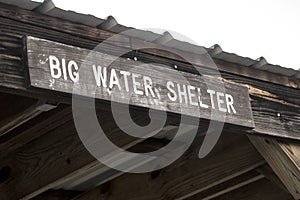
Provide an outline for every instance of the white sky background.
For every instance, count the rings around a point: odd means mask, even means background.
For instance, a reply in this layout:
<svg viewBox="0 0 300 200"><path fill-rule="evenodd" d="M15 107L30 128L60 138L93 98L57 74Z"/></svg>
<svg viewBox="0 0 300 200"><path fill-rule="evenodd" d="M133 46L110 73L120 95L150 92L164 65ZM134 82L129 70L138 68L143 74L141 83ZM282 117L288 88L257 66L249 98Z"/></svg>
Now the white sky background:
<svg viewBox="0 0 300 200"><path fill-rule="evenodd" d="M91 14L103 19L110 15L114 16L118 22L123 25L140 29L158 28L168 30L175 31L193 40L199 45L209 47L215 44L219 44L224 51L235 53L239 55L256 59L261 56L265 57L268 62L274 64L278 64L282 66L296 69L300 69L300 0L193 0L188 0L182 1L172 0L153 0L149 1L135 0L128 1L120 0L85 0L81 1L69 0L53 0L56 6L66 10L72 10L80 13Z"/></svg>

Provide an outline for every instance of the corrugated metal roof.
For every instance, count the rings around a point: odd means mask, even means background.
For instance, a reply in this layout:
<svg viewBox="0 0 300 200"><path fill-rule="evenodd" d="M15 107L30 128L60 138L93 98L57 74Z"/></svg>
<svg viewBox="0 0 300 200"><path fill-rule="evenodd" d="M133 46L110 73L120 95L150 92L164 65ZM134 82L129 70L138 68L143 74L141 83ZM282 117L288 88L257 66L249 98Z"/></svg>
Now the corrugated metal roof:
<svg viewBox="0 0 300 200"><path fill-rule="evenodd" d="M42 3L35 2L30 0L1 0L0 2L6 4L17 6L28 10L32 10L34 9Z"/></svg>
<svg viewBox="0 0 300 200"><path fill-rule="evenodd" d="M97 18L97 17L90 15L85 15L81 14L71 11L66 11L56 7L45 14L47 14L47 15L59 18L70 21L83 24L90 26L95 27L100 24L104 22L105 20Z"/></svg>
<svg viewBox="0 0 300 200"><path fill-rule="evenodd" d="M181 50L192 52L201 52L202 47L198 46L185 42L174 39L168 32L162 35L147 31L135 29L118 24L117 20L110 16L105 19L101 19L94 16L77 13L73 11L68 11L55 7L51 0L46 0L42 3L34 2L30 0L0 0L1 3L17 6L24 9L31 10L51 16L74 22L83 24L88 26L95 27L110 31L115 33L119 33L130 29L134 30L134 33L130 32L131 36L145 41L161 43L169 47L176 47L180 46ZM300 71L294 70L290 68L285 68L278 65L274 65L267 62L265 58L261 57L256 60L249 58L240 56L236 54L223 51L219 45L215 45L210 48L204 48L210 53L211 57L240 65L263 70L277 74L298 79L300 79Z"/></svg>

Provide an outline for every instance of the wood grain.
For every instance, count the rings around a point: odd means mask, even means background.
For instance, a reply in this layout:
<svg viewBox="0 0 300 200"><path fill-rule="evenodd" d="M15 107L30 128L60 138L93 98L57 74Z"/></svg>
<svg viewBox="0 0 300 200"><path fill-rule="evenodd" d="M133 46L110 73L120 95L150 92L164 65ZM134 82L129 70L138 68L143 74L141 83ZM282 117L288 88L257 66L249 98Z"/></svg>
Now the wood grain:
<svg viewBox="0 0 300 200"><path fill-rule="evenodd" d="M114 35L115 33L110 32L68 21L53 17L43 15L30 11L26 10L3 4L1 4L0 16L10 19L23 24L37 28L44 29L52 30L58 32L62 34L68 34L71 36L76 36L76 43L80 40L88 39L88 40L97 42L98 43ZM220 70L225 72L239 74L250 78L254 77L263 81L266 81L291 87L295 87L299 88L299 81L291 78L283 77L279 75L262 71L264 70L250 69L249 67L243 66L234 67L234 63L230 68L227 63L226 65L220 64L218 66ZM155 44L140 40L136 38L132 38L125 36L116 37L116 41L114 41L114 45L121 47L126 48L138 45L153 46ZM165 54L161 51L154 51L150 49L144 49L141 51L143 54L158 55L163 55L166 59L172 60L183 61L183 59L173 54ZM186 52L182 51L181 53L193 60L194 60L194 64L202 64L202 62L199 58L199 54L191 52ZM51 34L44 34L45 38L47 37L51 37ZM128 43L131 39L132 43ZM73 42L69 39L70 43L69 44ZM12 10L16 11L18 12L12 12ZM35 33L36 35L39 33ZM56 39L60 40L59 38Z"/></svg>
<svg viewBox="0 0 300 200"><path fill-rule="evenodd" d="M296 199L300 199L300 147L299 143L285 142L272 139L268 139L256 136L249 136L251 141L260 153L265 159L273 170L281 180L282 182L292 195Z"/></svg>
<svg viewBox="0 0 300 200"><path fill-rule="evenodd" d="M56 190L50 190L36 197L32 198L32 200L70 200L81 193L82 192L74 191Z"/></svg>
<svg viewBox="0 0 300 200"><path fill-rule="evenodd" d="M255 182L264 178L265 177L254 170L252 170L234 178L227 181L209 189L199 193L189 198L186 199L191 200L199 200L197 199L207 200L216 198L225 194L231 192L247 185Z"/></svg>
<svg viewBox="0 0 300 200"><path fill-rule="evenodd" d="M1 160L0 169L0 179L1 199L18 199L27 195L35 195L49 189L69 176L85 171L87 167L95 164L94 160L82 146L72 123L66 115L59 114L60 123L55 123L55 117L50 118L56 126L48 127L43 131L41 127L48 124L41 119L27 122L8 134L12 135L18 135L17 139L0 145L1 152L7 149L14 154L5 155L6 158ZM22 37L26 35L30 35L84 48L92 49L102 41L114 35L113 33L48 16L6 5L1 3L0 14L0 92L18 94L28 97L50 99L56 102L64 102L70 104L70 98L59 94L39 91L29 91L26 84ZM136 185L128 184L131 179L124 176L124 181L114 182L115 188L110 188L109 184L100 187L100 197L110 195L114 198L119 198L116 193L120 191L126 195L134 195L134 193L126 194L127 190L137 190L143 187L147 190L144 194L137 192L135 197L148 193L150 198L155 199L162 197L167 198L188 197L205 189L210 188L221 182L225 182L247 171L252 164L257 162L257 155L250 146L242 141L236 139L235 142L223 149L218 149L222 157L212 156L200 163L192 159L192 165L185 167L184 163L189 161L190 157L186 157L177 163L176 167L164 169L161 173L132 178ZM251 133L299 140L300 117L299 113L300 97L299 88L300 82L292 77L288 77L220 60L214 59L221 73L223 80L249 86L249 90L256 129ZM295 163L298 163L297 145L274 142L275 146L269 147L261 141L263 151L268 153L269 149L279 153L267 159L269 163L273 163L273 169L293 194L297 196L299 181L299 170ZM220 199L249 199L253 198L274 199L290 199L290 197L265 180L259 183L251 184L230 193L225 197L220 195ZM190 64L181 58L172 54L155 49L146 49L142 51L136 51L124 56L132 58L136 57L144 63L152 62L165 64L171 67L177 65L179 71L194 73L195 71ZM123 36L118 38L113 44L107 45L104 51L111 54L142 44L155 47L160 47L150 43ZM124 139L118 130L112 128L109 121L104 121L111 130L112 137L122 146L129 146L136 142L130 138ZM190 54L197 67L203 67L203 71L214 77L213 72L204 66L197 54ZM225 168L216 161L228 158ZM237 144L242 145L241 153L231 147ZM41 126L33 126L37 122L41 122ZM200 171L192 173L195 169ZM35 133L41 131L41 135ZM233 153L228 155L224 152ZM32 125L32 129L27 127ZM152 192L157 192L160 196Z"/></svg>
<svg viewBox="0 0 300 200"><path fill-rule="evenodd" d="M19 148L44 134L45 134L71 120L72 115L71 114L71 109L69 106L61 105L55 109L51 111L43 113L27 122L17 127L10 131L5 135L0 137L0 152L5 152L5 154L1 154L0 157L4 157L7 156ZM23 97L18 97L19 99Z"/></svg>
<svg viewBox="0 0 300 200"><path fill-rule="evenodd" d="M77 134L71 112L69 116L65 116L66 119L72 119L66 122L60 124L51 128L45 128L48 132L19 148L13 154L7 155L7 159L2 159L0 169L4 167L9 166L11 172L9 176L10 181L3 184L0 183L1 199L5 200L18 199L24 197L25 199L29 199L47 190L59 185L75 176L79 176L87 171L92 167L97 166L105 168L103 171L110 170L94 158L90 154L85 148ZM127 149L141 141L142 140L131 137L125 135L113 122L112 114L109 112L101 110L101 127L105 130L107 135L114 143L122 148ZM139 115L134 119L140 123L147 120ZM82 115L86 116L87 112Z"/></svg>
<svg viewBox="0 0 300 200"><path fill-rule="evenodd" d="M201 142L200 137L185 155L171 165L157 172L142 174L125 174L120 177L113 180L106 184L101 186L74 199L79 200L105 199L109 200L134 199L162 199L166 200L181 199L185 199L227 181L239 176L250 171L263 164L264 162L250 143L243 135L225 133L222 137L213 152L205 158L201 160L196 156L198 151L196 146ZM241 144L238 146L232 147L235 144Z"/></svg>
<svg viewBox="0 0 300 200"><path fill-rule="evenodd" d="M30 86L37 88L47 89L51 91L57 91L66 93L92 97L103 100L107 100L125 104L130 103L131 105L155 109L200 118L219 121L223 120L228 123L252 128L253 124L252 113L249 100L248 89L244 87L230 83L222 82L204 75L200 76L199 75L182 72L152 64L147 64L137 61L133 61L98 52L92 51L37 38L26 37L28 66L29 70ZM54 56L58 60L65 59L67 63L71 60L77 63L79 67L79 82L75 85L65 72L66 77L55 78L51 76L51 62L49 56ZM107 86L100 85L97 87L93 72L92 65L107 67ZM177 101L171 101L167 96L171 93L167 88L167 80L173 83L172 91L176 91L176 85L180 84L181 91L185 87L186 100L177 92ZM223 96L223 109L225 113L221 111L215 96L213 101L207 92L208 88L216 92L222 92ZM111 73L108 70L114 70L118 72L118 87L108 88ZM133 74L138 74L139 78L134 79L140 83L138 89L141 94L132 91L133 83L129 80ZM226 103L225 93L231 96L235 110L234 112ZM201 88L201 101L209 108L200 107L200 103L197 99L197 88ZM151 80L150 92L152 90L152 96L146 88L146 83L142 81L144 76ZM193 86L195 91L191 92L196 106L191 104L191 95L188 95L187 85ZM127 82L120 77L120 71L125 71L131 74L126 78ZM124 85L129 85L126 91ZM182 102L178 101L179 98L183 98ZM63 73L61 62L60 68ZM144 94L147 91L149 95Z"/></svg>
<svg viewBox="0 0 300 200"><path fill-rule="evenodd" d="M92 49L99 44L100 39L96 42L96 35L91 39L90 35L102 30L95 29L88 31L90 27L80 25L78 29L85 30L85 36L80 37L76 36L76 32L72 32L73 28L78 26L78 25L58 19L54 19L50 17L53 21L51 30L43 21L40 21L39 17L45 17L32 12L19 9L9 17L5 16L11 7L4 5L1 13L6 17L0 17L1 24L0 41L3 47L0 61L1 66L0 71L0 91L37 98L43 97L43 98L58 102L70 103L70 98L55 93L36 91L26 91L25 68L22 62L23 58L22 53L22 37L25 35L31 35L85 48ZM222 66L220 69L221 74L225 81L248 85L251 89L249 90L252 101L252 107L255 124L258 130L253 133L293 139L299 139L299 135L289 129L298 130L299 124L299 113L298 109L300 102L300 95L299 90L291 87L284 87L293 83L286 77L277 75L267 72L259 70L251 69L232 63L216 60L217 66ZM171 66L177 65L179 70L193 73L189 64L181 61L168 59L169 58L157 56L159 52L154 55L140 52L133 52L132 55L125 55L131 57L137 56L140 61L147 62L151 62L160 63ZM114 50L118 52L118 47L109 46L106 52L113 54ZM265 106L269 106L268 102L272 102L274 106L265 108ZM206 73L213 76L213 72L207 70ZM64 27L64 31L59 29L59 24ZM277 113L283 113L282 117L277 117ZM33 17L35 21L28 21L27 19ZM100 36L106 38L112 35ZM271 120L273 126L268 126ZM40 22L45 25L39 27ZM221 70L226 67L228 70Z"/></svg>
<svg viewBox="0 0 300 200"><path fill-rule="evenodd" d="M263 179L256 182L254 182L239 189L218 197L213 199L216 200L231 200L235 199L242 200L291 200L293 199L290 194L285 192L275 185L267 180L268 179Z"/></svg>
<svg viewBox="0 0 300 200"><path fill-rule="evenodd" d="M18 96L0 93L0 111L1 109L0 118L0 137L17 127L28 121L33 118L42 113L42 111L37 109L37 105L38 101L34 99L28 98L24 98L20 99Z"/></svg>

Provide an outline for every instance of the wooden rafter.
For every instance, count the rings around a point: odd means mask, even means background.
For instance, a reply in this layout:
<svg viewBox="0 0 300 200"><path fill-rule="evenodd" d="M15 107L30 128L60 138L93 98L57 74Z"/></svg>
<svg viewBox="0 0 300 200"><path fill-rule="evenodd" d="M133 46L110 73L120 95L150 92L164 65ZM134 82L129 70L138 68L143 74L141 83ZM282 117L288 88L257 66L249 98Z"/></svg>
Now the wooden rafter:
<svg viewBox="0 0 300 200"><path fill-rule="evenodd" d="M8 94L4 93L0 93L0 108L1 112L0 117L0 150L5 150L6 153L9 153L8 149L9 140L13 137L21 134L18 133L11 133L20 127L27 122L48 111L56 108L56 106L48 104L44 101L21 96ZM24 141L20 141L20 144L13 138L15 144L16 142L16 146L24 143ZM3 153L0 157L6 156ZM33 139L35 138L27 138L27 140ZM34 134L37 136L39 134ZM6 144L3 146L4 142ZM0 151L3 152L5 151Z"/></svg>
<svg viewBox="0 0 300 200"><path fill-rule="evenodd" d="M198 150L195 146L190 154L182 158L175 164L159 172L140 175L125 175L110 181L113 177L107 178L108 182L76 199L91 199L108 197L112 199L123 199L120 194L127 195L132 199L181 199L202 197L223 199L229 198L249 199L249 192L254 193L264 199L291 199L284 191L285 187L296 199L300 199L299 144L261 138L254 136L249 136L251 141L269 164L285 186L278 189L276 185L280 186L280 182L271 174L264 170L256 169L265 161L257 155L255 149L244 139L225 140L224 144L216 150L217 154L212 154L200 162L190 157ZM29 199L49 189L62 186L67 182L74 180L89 173L91 168L106 168L89 154L77 137L70 110L55 112L37 117L41 112L41 107L37 106L36 101L13 102L6 99L7 103L14 106L25 104L22 108L7 109L11 106L2 105L4 110L11 112L0 124L0 152L6 151L6 155L1 155L0 170L0 182L1 200L22 198ZM70 97L60 94L54 94L49 92L27 90L26 79L24 71L22 36L30 35L91 49L115 33L105 31L64 20L1 4L0 13L0 44L2 49L0 56L0 91L18 94L37 99L42 98L70 104ZM299 140L300 116L300 97L299 93L300 81L257 69L253 69L216 59L216 63L225 81L248 85L256 127L251 133ZM194 72L190 65L180 58L165 52L149 48L144 50L133 53L127 56L138 56L141 61L159 63L178 66L178 70L189 72ZM129 37L121 36L112 44L107 46L108 53L115 53L124 48L136 47L140 45L157 47L150 43ZM109 120L104 122L110 130L108 134L114 139L118 145L126 149L133 146L141 140L120 136L120 131L112 127ZM193 60L194 64L201 66L203 64L196 54L181 52ZM232 147L238 145L242 146L238 150ZM146 188L146 191L139 192L141 188ZM275 184L271 184L263 176ZM255 173L255 169L262 174ZM209 75L210 70L206 69Z"/></svg>
<svg viewBox="0 0 300 200"><path fill-rule="evenodd" d="M253 146L249 142L245 136L230 134L225 134L211 154L201 160L197 156L198 147L193 146L191 151L174 163L158 172L143 174L126 174L98 187L93 190L82 195L74 200L107 199L113 200L124 199L162 199L167 200L180 199L184 199L205 191L218 185L223 183L232 181L241 175L245 175L244 182L247 177L249 182L258 180L264 176L254 172L248 173L264 163L262 159L257 153ZM234 148L233 145L239 143L239 147ZM239 183L243 182L241 177Z"/></svg>
<svg viewBox="0 0 300 200"><path fill-rule="evenodd" d="M250 141L251 141L260 153L265 159L273 170L281 180L282 182L295 199L300 199L300 144L296 142L287 142L281 141L274 139L265 138L257 136L249 136Z"/></svg>
<svg viewBox="0 0 300 200"><path fill-rule="evenodd" d="M14 199L24 197L27 199L31 198L47 190L55 187L69 180L75 176L79 176L87 171L92 167L98 166L104 168L104 171L108 169L93 157L89 153L84 146L78 136L72 117L72 113L69 113L69 116L65 116L68 121L61 124L56 128L48 130L47 134L44 134L38 138L26 144L25 144L12 154L8 155L9 161L3 160L2 161L0 168L9 168L10 174L4 181L5 184L0 184L0 189L7 198L8 199ZM119 129L111 123L111 113L105 111L101 111L101 116L106 119L102 121L102 128L108 131L107 134L117 145L126 149L141 141L134 138L123 136ZM145 119L138 116L137 122L145 121ZM12 176L14 177L13 182L8 178ZM35 127L36 130L44 127ZM42 123L41 126L46 125ZM3 197L2 199L7 199Z"/></svg>
<svg viewBox="0 0 300 200"><path fill-rule="evenodd" d="M5 154L1 154L0 157L4 157L8 155L17 149L46 133L60 126L70 120L71 112L71 107L63 105L59 105L57 108L52 110L48 112L44 112L32 119L25 122L21 125L21 124L13 130L9 131L7 134L0 136L0 152L5 152Z"/></svg>
<svg viewBox="0 0 300 200"><path fill-rule="evenodd" d="M272 183L266 179L262 179L260 180L252 183L233 191L213 199L214 200L236 200L234 199L243 200L259 200L257 199L266 200L291 200L293 199L290 194L282 190L276 185Z"/></svg>
<svg viewBox="0 0 300 200"><path fill-rule="evenodd" d="M0 108L1 112L0 121L0 136L5 134L10 131L33 118L41 113L43 111L38 110L37 107L37 100L28 98L21 98L17 96L6 94L0 93Z"/></svg>
<svg viewBox="0 0 300 200"><path fill-rule="evenodd" d="M265 177L257 172L255 171L257 170L252 170L234 178L227 181L200 193L197 194L187 199L190 200L195 200L199 199L206 200L213 199L235 190L239 188L247 185L262 179Z"/></svg>

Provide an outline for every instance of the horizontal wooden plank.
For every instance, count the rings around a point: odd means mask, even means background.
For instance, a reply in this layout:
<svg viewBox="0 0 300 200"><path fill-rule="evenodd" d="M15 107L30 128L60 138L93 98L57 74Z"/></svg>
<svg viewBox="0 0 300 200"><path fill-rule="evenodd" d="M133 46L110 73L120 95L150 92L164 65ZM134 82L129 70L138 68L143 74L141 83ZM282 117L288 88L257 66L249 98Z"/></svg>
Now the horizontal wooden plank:
<svg viewBox="0 0 300 200"><path fill-rule="evenodd" d="M57 28L52 27L50 30L48 26L39 26L38 24L45 22L39 17L42 17L45 21L47 17L23 10L18 10L18 12L12 13L11 17L16 19L11 19L6 16L5 12L1 13L6 17L0 17L1 24L0 25L0 38L3 38L1 44L4 48L0 60L1 65L0 72L0 91L38 98L42 97L53 101L70 103L70 99L61 96L57 94L34 91L34 92L26 90L26 86L24 76L24 66L22 63L22 42L21 38L25 35L31 35L61 42L72 45L76 45L80 47L92 49L99 43L96 36L92 39L88 33L97 33L80 27L79 30L85 30L85 36L79 37L72 31L68 33L63 31L61 27L65 30L72 30L74 24L55 18L51 24ZM254 69L250 69L236 64L215 60L218 66L222 66L228 69L225 71L221 68L221 74L225 81L232 81L236 83L249 85L251 98L254 98L252 105L255 123L257 129L256 133L266 135L295 139L300 139L299 135L290 130L298 130L299 119L298 115L299 113L296 108L300 106L300 94L297 89L281 86L284 85L292 85L294 83L284 77ZM171 66L178 65L178 70L189 71L189 65L181 61L168 59L166 58L140 52L134 52L131 57L135 56L140 60L144 62L153 62L167 64ZM27 16L35 15L33 21L27 20L27 17L21 18L22 14L18 15L19 11ZM265 108L271 100L274 103L271 109L269 107ZM110 54L117 48L108 47ZM276 117L278 113L283 113L280 117ZM273 125L268 126L270 120ZM4 43L8 39L9 43ZM236 70L237 74L232 73ZM208 75L211 72L207 71ZM288 120L293 122L292 124Z"/></svg>
<svg viewBox="0 0 300 200"><path fill-rule="evenodd" d="M253 127L253 121L248 92L248 88L240 86L235 84L223 82L217 79L206 76L187 73L152 64L146 64L138 61L134 61L102 53L58 43L52 41L31 37L26 37L27 59L29 71L30 87L45 89L90 97L94 97L98 99L111 101L159 110L200 118L219 121L251 128Z"/></svg>
<svg viewBox="0 0 300 200"><path fill-rule="evenodd" d="M297 139L299 138L300 122L300 109L298 104L283 102L277 101L280 100L275 98L275 101L268 99L268 96L262 97L254 93L251 94L251 89L250 91L250 96L252 100L252 104L253 116L255 120L255 124L256 126L254 130L249 131L249 133L260 135L281 137L284 138Z"/></svg>
<svg viewBox="0 0 300 200"><path fill-rule="evenodd" d="M66 43L67 44L75 45L80 47L92 49L99 43L92 40L75 37L72 35L64 33L59 31L55 31L44 28L30 24L26 24L26 27L22 22L10 20L6 18L2 18L1 21L4 27L0 27L5 38L8 35L13 35L19 39L23 36L29 34L35 36L49 39ZM256 88L264 89L264 91L268 91L277 96L281 99L286 99L291 102L294 102L296 99L299 99L299 95L297 95L297 90L272 84L265 82L263 82L253 79L263 72L256 72L255 69L250 69L251 77L245 77L243 73L236 75L232 74L231 72L227 73L221 71L222 77L235 82L240 83L252 85ZM170 60L161 58L161 57L142 54L138 52L134 52L138 55L135 55L139 60L151 62L156 62L165 64L169 63L169 64L174 66L175 64L178 66L178 70L188 71L189 65L187 65L183 62L174 62L174 60ZM222 65L227 67L230 72L231 66L232 67L241 71L245 70L240 66L236 65L232 66L232 63L222 63ZM24 70L21 64L13 69L5 69L5 71L13 73L15 75L16 72L10 70ZM120 47L111 48L113 47L106 47L111 50L108 52L113 53L112 51L117 49ZM3 82L1 78L1 84L10 81L5 79L4 78ZM17 51L21 52L23 49L18 49ZM278 77L275 79L284 79L279 77ZM20 43L13 45L22 45ZM6 75L7 79L11 77ZM25 80L19 80L23 83ZM264 77L269 75L263 74ZM19 61L22 59L18 57ZM9 49L7 46L7 52ZM12 84L6 83L12 86ZM14 28L11 26L14 25ZM296 102L300 102L299 100Z"/></svg>

